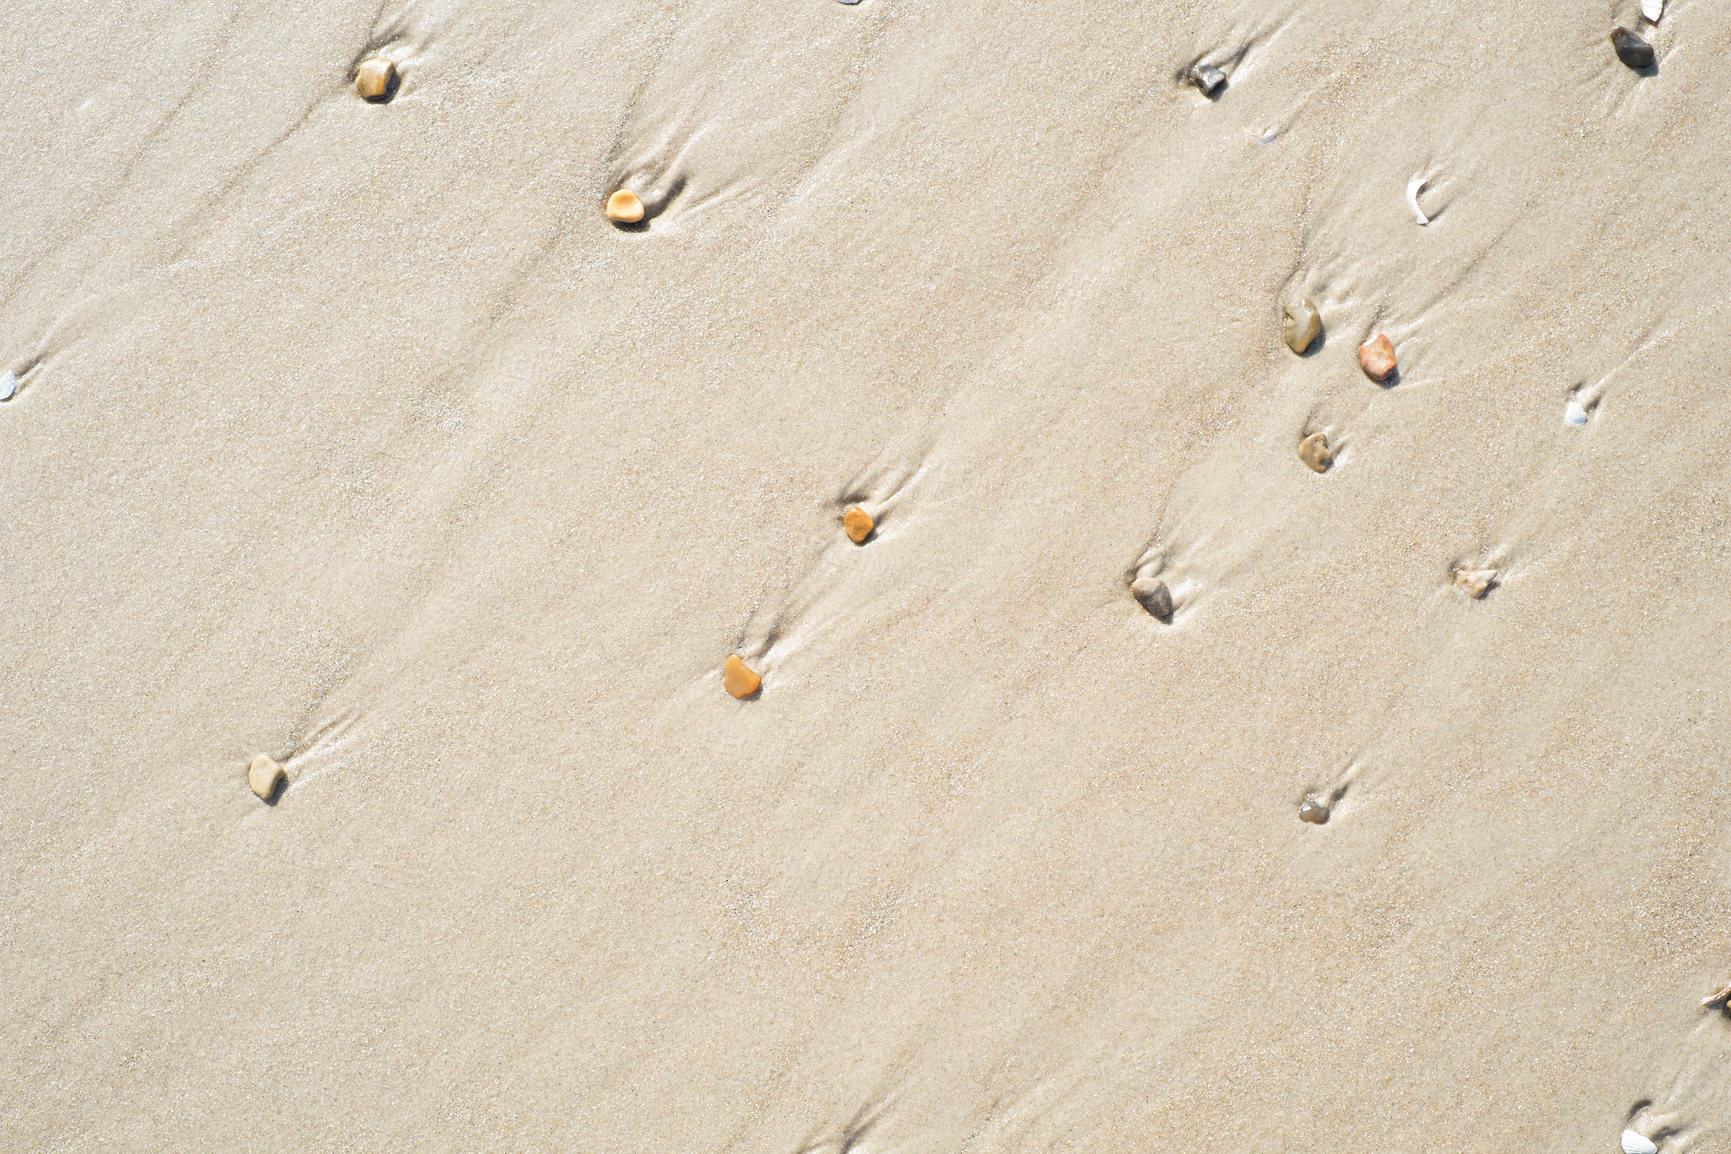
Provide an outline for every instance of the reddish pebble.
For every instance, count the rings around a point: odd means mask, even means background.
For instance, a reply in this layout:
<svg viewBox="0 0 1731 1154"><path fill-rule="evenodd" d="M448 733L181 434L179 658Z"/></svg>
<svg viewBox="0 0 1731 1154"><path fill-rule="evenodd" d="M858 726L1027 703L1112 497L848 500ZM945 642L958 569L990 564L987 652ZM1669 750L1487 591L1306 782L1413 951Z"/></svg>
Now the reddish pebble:
<svg viewBox="0 0 1731 1154"><path fill-rule="evenodd" d="M1397 365L1394 347L1390 340L1385 334L1377 333L1360 346L1359 355L1362 368L1369 377L1378 382L1385 381L1395 372Z"/></svg>

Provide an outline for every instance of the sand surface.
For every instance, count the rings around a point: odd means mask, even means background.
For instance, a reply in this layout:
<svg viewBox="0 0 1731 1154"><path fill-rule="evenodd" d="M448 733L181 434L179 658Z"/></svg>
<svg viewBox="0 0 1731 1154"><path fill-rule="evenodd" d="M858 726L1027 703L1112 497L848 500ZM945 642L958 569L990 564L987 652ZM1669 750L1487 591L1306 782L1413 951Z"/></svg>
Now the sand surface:
<svg viewBox="0 0 1731 1154"><path fill-rule="evenodd" d="M545 0L11 1L0 12L0 362L20 383L0 414L0 1149L456 1151L1613 1151L1626 1124L1675 1151L1731 1151L1731 1018L1698 1003L1731 976L1731 162L1731 5L1672 0L1655 29L1632 1L1156 0L1152 2ZM1281 343L1281 301L1314 299L1326 334L1304 358ZM360 100L353 67L381 51L402 70L393 102ZM1378 330L1397 346L1399 378L1382 388L1359 371L1357 345ZM1616 22L1654 42L1657 68L1634 73L1610 49ZM1126 586L1158 574L1177 602L1169 624L1144 613ZM255 754L283 762L289 786L267 806L246 785ZM764 676L755 700L722 692L720 666L737 652ZM623 185L649 205L647 225L623 231L600 208ZM1179 79L1200 58L1230 77L1213 102ZM1500 572L1482 601L1451 585L1456 566ZM1338 457L1319 475L1295 451L1321 429ZM855 502L878 521L863 547L840 528ZM1334 803L1326 825L1297 820L1309 794Z"/></svg>

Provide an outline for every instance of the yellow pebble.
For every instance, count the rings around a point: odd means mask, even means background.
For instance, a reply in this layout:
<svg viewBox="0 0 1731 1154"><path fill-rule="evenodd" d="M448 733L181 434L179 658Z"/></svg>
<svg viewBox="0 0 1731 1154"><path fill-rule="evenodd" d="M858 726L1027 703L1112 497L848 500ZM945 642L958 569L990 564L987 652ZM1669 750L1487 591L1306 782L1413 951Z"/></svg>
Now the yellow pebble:
<svg viewBox="0 0 1731 1154"><path fill-rule="evenodd" d="M639 197L629 189L620 189L611 194L606 203L605 212L610 220L620 223L638 223L645 217L645 208Z"/></svg>
<svg viewBox="0 0 1731 1154"><path fill-rule="evenodd" d="M747 698L758 692L761 686L761 677L748 667L738 656L729 656L724 665L723 676L724 689L737 700Z"/></svg>
<svg viewBox="0 0 1731 1154"><path fill-rule="evenodd" d="M357 68L355 80L356 89L363 98L370 101L382 99L390 93L397 74L395 63L387 58L373 57L362 62Z"/></svg>
<svg viewBox="0 0 1731 1154"><path fill-rule="evenodd" d="M260 754L250 763L248 770L248 783L253 792L261 799L268 801L273 797L286 777L283 767L268 755Z"/></svg>
<svg viewBox="0 0 1731 1154"><path fill-rule="evenodd" d="M1317 473L1326 473L1333 463L1333 455L1325 434L1319 431L1311 434L1304 439L1299 446L1298 453L1303 463Z"/></svg>
<svg viewBox="0 0 1731 1154"><path fill-rule="evenodd" d="M862 544L872 532L875 526L874 519L859 506L855 505L849 508L844 515L843 524L848 537L856 544Z"/></svg>

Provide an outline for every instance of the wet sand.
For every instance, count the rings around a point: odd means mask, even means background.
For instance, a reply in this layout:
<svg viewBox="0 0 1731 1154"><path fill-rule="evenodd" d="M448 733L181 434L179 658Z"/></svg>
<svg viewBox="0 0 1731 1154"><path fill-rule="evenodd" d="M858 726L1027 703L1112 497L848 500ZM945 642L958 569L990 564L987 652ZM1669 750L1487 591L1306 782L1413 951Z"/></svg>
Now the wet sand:
<svg viewBox="0 0 1731 1154"><path fill-rule="evenodd" d="M0 366L18 385L1 407L0 622L0 1148L19 1149L471 1150L1614 1150L1625 1126L1676 1152L1731 1150L1731 1017L1700 1000L1731 978L1726 407L1731 12L1702 0L1672 0L1655 28L1637 6L1299 2L999 5L892 0L555 6L502 0L260 7L174 0L97 9L29 1L0 10ZM1302 357L1285 345L1283 305L1313 300L1323 332ZM358 95L356 66L381 55L398 69L389 101ZM1618 23L1653 43L1656 65L1632 71L1608 39ZM1383 332L1399 365L1380 385L1361 370L1358 347ZM722 687L730 655L763 678L743 700ZM288 778L263 800L248 782L260 754ZM1185 78L1200 60L1227 76L1212 100ZM603 213L621 187L645 207L634 225ZM1155 617L1131 583L1162 582L1173 611ZM1331 455L1320 473L1298 451L1320 431ZM856 504L873 522L861 544L843 526Z"/></svg>

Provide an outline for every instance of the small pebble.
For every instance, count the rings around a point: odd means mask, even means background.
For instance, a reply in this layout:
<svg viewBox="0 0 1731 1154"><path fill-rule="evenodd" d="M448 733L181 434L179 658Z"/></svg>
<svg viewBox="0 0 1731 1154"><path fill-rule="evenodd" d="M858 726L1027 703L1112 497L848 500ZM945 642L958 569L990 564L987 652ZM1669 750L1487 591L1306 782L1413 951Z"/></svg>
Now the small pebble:
<svg viewBox="0 0 1731 1154"><path fill-rule="evenodd" d="M1664 0L1641 0L1641 9L1643 17L1650 23L1655 24L1660 20L1663 10Z"/></svg>
<svg viewBox="0 0 1731 1154"><path fill-rule="evenodd" d="M1207 97L1213 98L1227 85L1227 77L1220 69L1209 64L1199 62L1190 70L1190 79Z"/></svg>
<svg viewBox="0 0 1731 1154"><path fill-rule="evenodd" d="M758 692L761 686L761 677L748 667L738 656L729 656L724 665L723 684L727 692L736 699L745 699Z"/></svg>
<svg viewBox="0 0 1731 1154"><path fill-rule="evenodd" d="M1625 1154L1657 1154L1657 1145L1643 1135L1632 1129L1625 1129L1621 1134L1620 1145Z"/></svg>
<svg viewBox="0 0 1731 1154"><path fill-rule="evenodd" d="M1652 66L1655 59L1654 50L1648 42L1638 35L1623 27L1617 26L1611 34L1611 41L1618 57L1627 67L1638 70Z"/></svg>
<svg viewBox="0 0 1731 1154"><path fill-rule="evenodd" d="M630 224L640 222L645 217L645 207L639 197L629 189L620 189L611 194L606 203L605 212L607 217L614 222Z"/></svg>
<svg viewBox="0 0 1731 1154"><path fill-rule="evenodd" d="M1319 431L1311 434L1303 439L1298 450L1299 457L1309 468L1318 473L1327 473L1333 462L1333 454L1330 448L1325 434Z"/></svg>
<svg viewBox="0 0 1731 1154"><path fill-rule="evenodd" d="M395 62L383 57L373 57L362 62L356 70L355 85L360 96L369 101L380 101L389 95L398 76Z"/></svg>
<svg viewBox="0 0 1731 1154"><path fill-rule="evenodd" d="M14 372L9 370L0 376L0 402L9 401L16 392L16 376Z"/></svg>
<svg viewBox="0 0 1731 1154"><path fill-rule="evenodd" d="M843 523L846 534L855 544L862 544L871 534L875 526L874 520L860 506L856 505L849 508L844 515Z"/></svg>
<svg viewBox="0 0 1731 1154"><path fill-rule="evenodd" d="M1285 307L1285 341L1294 353L1302 355L1312 344L1320 332L1321 327L1320 314L1313 302L1306 298L1301 298L1295 302L1288 302Z"/></svg>
<svg viewBox="0 0 1731 1154"><path fill-rule="evenodd" d="M1327 823L1331 815L1330 805L1323 799L1312 796L1305 798L1298 809L1298 816L1300 820L1307 823L1321 825Z"/></svg>
<svg viewBox="0 0 1731 1154"><path fill-rule="evenodd" d="M1133 596L1151 616L1164 621L1171 617L1174 611L1174 603L1169 589L1163 581L1156 577L1147 576L1136 579L1129 588Z"/></svg>
<svg viewBox="0 0 1731 1154"><path fill-rule="evenodd" d="M1571 426L1581 426L1586 424L1588 420L1588 415L1585 409L1576 400L1571 400L1566 403L1564 417L1565 423Z"/></svg>
<svg viewBox="0 0 1731 1154"><path fill-rule="evenodd" d="M1359 358L1364 372L1374 381L1381 382L1386 380L1395 372L1397 365L1394 347L1390 340L1385 334L1377 333L1364 343L1359 349Z"/></svg>
<svg viewBox="0 0 1731 1154"><path fill-rule="evenodd" d="M280 786L286 779L286 774L282 766L268 755L260 754L251 761L248 770L248 783L253 792L261 799L268 801L274 796Z"/></svg>
<svg viewBox="0 0 1731 1154"><path fill-rule="evenodd" d="M1498 575L1497 569L1475 569L1457 568L1454 572L1453 577L1455 586L1464 590L1471 598L1478 599L1483 598Z"/></svg>

